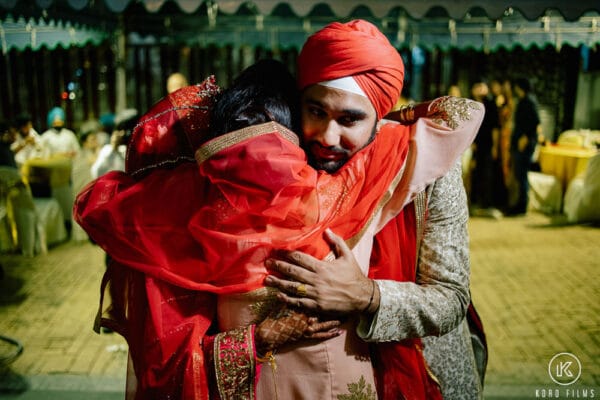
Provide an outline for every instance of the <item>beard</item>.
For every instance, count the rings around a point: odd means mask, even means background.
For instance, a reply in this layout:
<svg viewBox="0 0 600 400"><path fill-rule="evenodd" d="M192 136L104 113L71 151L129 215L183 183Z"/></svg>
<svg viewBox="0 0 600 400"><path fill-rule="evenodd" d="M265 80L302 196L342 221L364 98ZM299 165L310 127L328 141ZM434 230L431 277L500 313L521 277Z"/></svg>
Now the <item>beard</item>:
<svg viewBox="0 0 600 400"><path fill-rule="evenodd" d="M328 151L339 154L337 158L332 160L328 159L320 158L315 154L318 154L320 148L325 148L318 142L314 141L307 144L303 147L307 156L309 165L317 170L324 171L331 174L336 172L345 165L352 156L348 150L338 147L327 147ZM370 136L366 143L357 151L359 151L371 143L375 138L377 131L377 123L373 127L373 128Z"/></svg>
<svg viewBox="0 0 600 400"><path fill-rule="evenodd" d="M309 149L308 152L308 159L309 165L317 170L324 171L330 174L337 172L342 166L346 164L346 163L350 157L348 156L334 160L329 160L319 159L315 157Z"/></svg>

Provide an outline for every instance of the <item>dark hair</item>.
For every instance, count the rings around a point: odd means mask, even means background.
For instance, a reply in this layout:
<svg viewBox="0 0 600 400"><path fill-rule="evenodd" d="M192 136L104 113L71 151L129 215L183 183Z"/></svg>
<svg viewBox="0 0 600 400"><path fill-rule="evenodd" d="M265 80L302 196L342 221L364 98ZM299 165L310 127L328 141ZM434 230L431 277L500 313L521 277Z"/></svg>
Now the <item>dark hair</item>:
<svg viewBox="0 0 600 400"><path fill-rule="evenodd" d="M473 86L476 84L489 84L489 81L486 76L480 75L473 77L473 79L471 81L471 86Z"/></svg>
<svg viewBox="0 0 600 400"><path fill-rule="evenodd" d="M32 119L30 115L26 113L22 113L18 115L17 115L14 121L15 121L15 127L19 129L26 125L27 123L32 122Z"/></svg>
<svg viewBox="0 0 600 400"><path fill-rule="evenodd" d="M261 60L244 70L234 81L231 87L223 91L218 97L211 114L211 136L215 137L245 127L271 121L275 121L292 130L296 130L299 125L299 114L298 109L299 95L294 78L284 64L274 59Z"/></svg>
<svg viewBox="0 0 600 400"><path fill-rule="evenodd" d="M521 77L514 79L514 86L517 87L521 88L525 93L529 93L531 90L531 85L530 81L527 78Z"/></svg>
<svg viewBox="0 0 600 400"><path fill-rule="evenodd" d="M139 114L137 109L129 108L131 109L125 109L119 112L115 116L115 125L114 129L117 131L124 130L125 134L122 139L122 144L127 144L131 138L134 129L137 123L139 118Z"/></svg>
<svg viewBox="0 0 600 400"><path fill-rule="evenodd" d="M7 121L3 120L0 120L0 135L4 134L4 133L10 129L10 125Z"/></svg>

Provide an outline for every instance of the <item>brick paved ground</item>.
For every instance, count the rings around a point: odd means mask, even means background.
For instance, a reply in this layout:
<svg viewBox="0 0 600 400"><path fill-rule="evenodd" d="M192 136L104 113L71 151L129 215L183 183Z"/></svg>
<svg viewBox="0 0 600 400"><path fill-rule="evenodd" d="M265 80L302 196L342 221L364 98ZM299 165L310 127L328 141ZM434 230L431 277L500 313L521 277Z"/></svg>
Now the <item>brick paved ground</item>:
<svg viewBox="0 0 600 400"><path fill-rule="evenodd" d="M536 390L559 388L561 397L576 398L577 393L565 391L579 389L579 397L583 398L583 390L595 389L595 396L600 396L600 284L598 280L600 269L600 229L596 227L553 224L551 219L538 213L522 218L508 218L498 221L487 219L470 219L472 259L472 298L484 321L488 336L490 353L486 396L535 398ZM562 387L553 383L548 374L548 364L554 355L563 352L573 353L583 365L580 379L571 386Z"/></svg>
<svg viewBox="0 0 600 400"><path fill-rule="evenodd" d="M98 304L99 284L104 268L104 255L98 247L88 243L79 244L70 242L51 249L47 255L29 259L18 256L2 256L5 276L0 285L0 333L17 339L25 346L21 356L4 369L4 379L0 380L0 390L13 395L27 385L32 393L39 393L38 397L25 393L18 399L76 399L101 398L88 396L88 392L108 395L112 392L122 392L127 359L126 347L123 339L115 334L96 335L91 328ZM124 398L120 395L112 398Z"/></svg>
<svg viewBox="0 0 600 400"><path fill-rule="evenodd" d="M590 390L595 389L595 397L600 396L600 284L598 280L600 264L600 228L585 226L555 226L547 216L532 214L526 217L497 220L474 217L470 222L472 257L472 295L487 329L490 351L486 390L486 399L532 399L559 390L562 398L590 398ZM97 335L90 329L97 305L99 282L104 268L102 251L90 244L67 243L52 249L48 255L29 259L16 255L1 255L0 262L4 265L5 277L0 283L0 334L17 338L25 346L22 355L8 366L0 366L0 398L25 400L34 399L122 399L126 361L124 341L115 334ZM565 387L554 384L548 374L548 361L559 352L570 352L578 357L582 365L581 377L575 384ZM6 352L6 346L0 346L0 359Z"/></svg>

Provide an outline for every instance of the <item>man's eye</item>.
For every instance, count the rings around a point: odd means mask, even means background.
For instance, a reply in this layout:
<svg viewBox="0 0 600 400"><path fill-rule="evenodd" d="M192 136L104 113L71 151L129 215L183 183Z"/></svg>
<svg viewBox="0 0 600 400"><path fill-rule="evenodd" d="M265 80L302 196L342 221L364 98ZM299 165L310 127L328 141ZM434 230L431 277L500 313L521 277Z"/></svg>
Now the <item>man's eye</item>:
<svg viewBox="0 0 600 400"><path fill-rule="evenodd" d="M325 112L318 108L314 107L310 107L308 110L310 114L311 114L317 117L321 117L325 115Z"/></svg>
<svg viewBox="0 0 600 400"><path fill-rule="evenodd" d="M357 118L350 116L346 116L338 119L338 123L344 126L350 126L354 125L357 121Z"/></svg>

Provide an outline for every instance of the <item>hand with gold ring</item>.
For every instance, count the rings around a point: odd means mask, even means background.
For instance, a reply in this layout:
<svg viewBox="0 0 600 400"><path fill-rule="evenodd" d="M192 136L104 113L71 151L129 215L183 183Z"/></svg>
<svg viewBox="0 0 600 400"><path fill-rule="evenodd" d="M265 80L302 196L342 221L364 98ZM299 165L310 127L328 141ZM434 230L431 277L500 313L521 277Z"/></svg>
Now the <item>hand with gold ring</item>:
<svg viewBox="0 0 600 400"><path fill-rule="evenodd" d="M296 291L296 295L300 297L305 297L307 293L306 285L303 283L302 283L298 285L295 290Z"/></svg>
<svg viewBox="0 0 600 400"><path fill-rule="evenodd" d="M274 272L265 278L265 285L279 289L277 296L279 300L293 306L321 313L341 315L360 313L374 313L379 307L379 293L377 285L363 274L354 255L344 240L327 229L325 238L331 244L335 257L333 261L321 260L299 251L281 252L274 258L268 259L266 263L267 268Z"/></svg>

